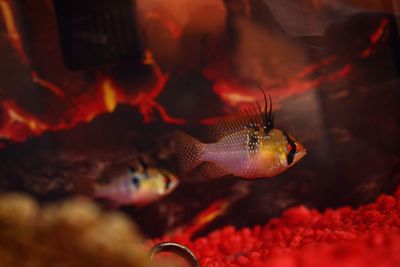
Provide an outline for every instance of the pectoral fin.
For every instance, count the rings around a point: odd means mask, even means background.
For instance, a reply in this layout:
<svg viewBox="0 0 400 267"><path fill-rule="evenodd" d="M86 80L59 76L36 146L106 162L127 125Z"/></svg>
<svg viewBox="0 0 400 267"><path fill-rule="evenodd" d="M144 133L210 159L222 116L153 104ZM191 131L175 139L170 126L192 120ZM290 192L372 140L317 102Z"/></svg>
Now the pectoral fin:
<svg viewBox="0 0 400 267"><path fill-rule="evenodd" d="M197 169L202 176L206 178L216 178L225 176L231 174L215 164L210 162L204 162L200 164Z"/></svg>

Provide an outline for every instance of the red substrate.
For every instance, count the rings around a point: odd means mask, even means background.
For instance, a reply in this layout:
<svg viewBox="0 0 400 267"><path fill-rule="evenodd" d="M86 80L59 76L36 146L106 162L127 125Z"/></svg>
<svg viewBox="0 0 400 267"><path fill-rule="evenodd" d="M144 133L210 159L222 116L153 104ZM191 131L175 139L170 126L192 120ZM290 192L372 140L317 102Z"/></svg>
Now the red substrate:
<svg viewBox="0 0 400 267"><path fill-rule="evenodd" d="M163 238L162 241L174 241L185 245L192 249L199 259L202 266L248 266L281 267L347 266L352 267L375 266L383 267L390 266L400 266L400 188L394 196L382 195L375 202L356 209L345 207L334 210L329 209L322 213L302 206L287 210L281 218L274 219L264 226L258 226L236 230L232 225L215 231L204 237L191 242L185 233L171 238Z"/></svg>

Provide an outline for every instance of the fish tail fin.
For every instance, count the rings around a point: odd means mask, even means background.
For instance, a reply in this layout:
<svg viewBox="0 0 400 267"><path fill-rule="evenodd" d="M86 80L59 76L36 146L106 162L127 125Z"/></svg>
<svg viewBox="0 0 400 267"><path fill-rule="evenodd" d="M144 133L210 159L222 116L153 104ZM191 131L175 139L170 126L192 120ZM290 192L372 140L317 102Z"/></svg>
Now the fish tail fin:
<svg viewBox="0 0 400 267"><path fill-rule="evenodd" d="M86 195L84 196L94 197L96 192L96 183L92 179L84 178L82 179L76 179L74 182L74 187L73 192L80 195Z"/></svg>
<svg viewBox="0 0 400 267"><path fill-rule="evenodd" d="M205 145L198 140L194 138L187 134L180 131L175 131L176 149L180 168L183 175L186 175L199 165L203 161L204 149Z"/></svg>

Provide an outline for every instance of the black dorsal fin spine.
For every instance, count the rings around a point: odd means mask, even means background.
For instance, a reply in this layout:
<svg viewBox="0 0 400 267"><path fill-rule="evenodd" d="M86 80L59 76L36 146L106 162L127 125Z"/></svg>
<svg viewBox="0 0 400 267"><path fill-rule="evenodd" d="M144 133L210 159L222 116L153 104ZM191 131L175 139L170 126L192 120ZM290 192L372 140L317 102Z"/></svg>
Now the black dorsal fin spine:
<svg viewBox="0 0 400 267"><path fill-rule="evenodd" d="M273 105L272 104L272 100L271 95L268 95L269 99L269 106L268 104L268 100L266 95L264 91L260 86L259 88L263 95L265 104L263 113L261 112L264 125L267 131L269 131L273 129L274 127L274 114L272 113L272 109Z"/></svg>

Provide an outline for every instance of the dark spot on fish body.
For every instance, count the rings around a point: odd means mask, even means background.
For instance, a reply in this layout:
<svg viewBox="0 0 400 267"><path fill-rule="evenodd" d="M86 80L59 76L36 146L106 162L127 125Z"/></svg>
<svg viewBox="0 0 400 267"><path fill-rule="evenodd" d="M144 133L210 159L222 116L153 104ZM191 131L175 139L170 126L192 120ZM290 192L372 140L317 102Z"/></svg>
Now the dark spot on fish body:
<svg viewBox="0 0 400 267"><path fill-rule="evenodd" d="M260 143L260 133L261 129L255 125L251 125L250 127L252 127L248 130L247 137L247 142L246 146L248 149L250 153L255 152L259 149Z"/></svg>

